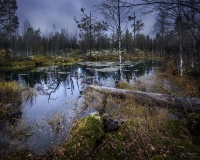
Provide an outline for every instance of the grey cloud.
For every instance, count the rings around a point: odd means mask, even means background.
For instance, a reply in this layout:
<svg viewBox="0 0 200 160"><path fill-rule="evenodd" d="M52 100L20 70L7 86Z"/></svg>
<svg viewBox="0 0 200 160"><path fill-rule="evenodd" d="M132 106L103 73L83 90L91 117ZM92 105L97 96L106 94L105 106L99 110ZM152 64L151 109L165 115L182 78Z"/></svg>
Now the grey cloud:
<svg viewBox="0 0 200 160"><path fill-rule="evenodd" d="M82 6L88 9L88 8L91 9L94 4L95 1L83 0L56 0L58 1L52 0L17 0L18 6L18 15L20 22L21 29L22 29L23 23L26 17L29 20L34 29L40 28L44 33L47 28L47 30L51 30L54 23L56 25L58 29L63 28L68 28L69 30L73 30L76 28L76 24L73 20L74 16L80 16L80 9Z"/></svg>
<svg viewBox="0 0 200 160"><path fill-rule="evenodd" d="M42 32L45 32L46 30L51 31L54 24L56 25L56 28L59 32L61 28L66 28L71 32L78 30L77 26L74 20L74 16L76 16L79 20L81 14L80 10L81 6L85 8L87 13L91 11L95 11L94 5L96 4L98 0L17 0L18 6L18 15L20 22L20 30L22 30L23 23L26 17L29 20L34 29L40 28ZM144 23L145 23L145 28L143 32L143 33L148 34L149 34L150 29L148 29L152 26L152 22L151 17L145 17L140 17L142 18ZM95 16L101 17L98 12L96 12L92 14L96 15Z"/></svg>

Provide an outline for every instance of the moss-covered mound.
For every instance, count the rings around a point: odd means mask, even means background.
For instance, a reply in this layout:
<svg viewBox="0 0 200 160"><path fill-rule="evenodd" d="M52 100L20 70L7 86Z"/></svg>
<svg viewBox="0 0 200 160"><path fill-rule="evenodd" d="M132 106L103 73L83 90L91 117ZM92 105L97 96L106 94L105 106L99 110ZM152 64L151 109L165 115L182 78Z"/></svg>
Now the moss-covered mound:
<svg viewBox="0 0 200 160"><path fill-rule="evenodd" d="M96 115L91 115L86 118L80 119L73 127L71 131L71 137L64 147L66 149L65 154L67 158L72 159L84 159L91 154L98 145L100 142L103 136L104 136L103 123L101 119L98 115L94 114Z"/></svg>

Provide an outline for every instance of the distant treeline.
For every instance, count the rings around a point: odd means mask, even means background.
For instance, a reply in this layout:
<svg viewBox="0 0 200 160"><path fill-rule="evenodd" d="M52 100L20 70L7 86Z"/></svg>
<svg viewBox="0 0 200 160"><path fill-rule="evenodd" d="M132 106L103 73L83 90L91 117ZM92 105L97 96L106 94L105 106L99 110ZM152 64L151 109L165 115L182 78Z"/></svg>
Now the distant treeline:
<svg viewBox="0 0 200 160"><path fill-rule="evenodd" d="M56 30L56 24L52 26L52 31L44 33L41 33L40 28L34 29L28 19L24 21L21 34L19 31L19 21L16 12L18 7L17 6L16 0L1 0L0 5L0 49L5 49L10 56L14 57L36 55L54 55L61 54L76 50L76 53L84 53L88 50L98 50L105 49L111 51L119 48L128 52L126 53L134 54L135 49L140 49L146 54L158 54L161 56L174 56L182 68L183 61L192 67L199 66L200 52L200 2L196 0L185 1L177 0L170 1L166 0L153 0L150 2L146 0L139 3L127 3L127 1L119 0L114 3L112 0L103 0L96 6L104 15L108 9L112 14L116 30L109 30L112 25L112 21L98 21L92 13L86 14L85 9L81 8L82 15L80 21L74 18L79 30L69 34L67 27L60 30L61 31ZM144 35L141 32L145 24L134 15L130 16L130 13L134 13L139 10L142 6L141 12L147 14L156 11L155 23L152 29L154 36ZM131 20L134 23L130 26L134 29L130 30L121 28L122 18ZM128 8L127 15L123 14L124 8Z"/></svg>

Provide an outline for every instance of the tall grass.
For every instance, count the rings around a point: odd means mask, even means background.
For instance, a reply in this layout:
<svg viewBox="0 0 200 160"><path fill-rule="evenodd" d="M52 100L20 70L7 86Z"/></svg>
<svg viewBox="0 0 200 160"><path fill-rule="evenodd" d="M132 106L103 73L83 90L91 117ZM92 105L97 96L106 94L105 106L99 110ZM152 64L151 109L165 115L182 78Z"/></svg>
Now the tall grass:
<svg viewBox="0 0 200 160"><path fill-rule="evenodd" d="M69 157L73 159L139 159L143 160L148 159L179 159L184 154L194 153L196 157L200 155L200 147L193 144L190 132L187 128L187 121L184 119L175 119L171 118L170 113L171 113L166 106L157 106L149 101L148 103L144 103L139 99L131 95L127 95L125 99L119 99L106 93L108 95L107 99L106 108L105 108L101 93L94 91L90 91L85 94L86 98L87 106L92 106L98 110L104 109L104 111L108 114L110 118L122 119L126 122L120 125L119 130L111 132L101 132L101 138L97 137L98 140L91 146L85 146L86 144L90 144L90 140L94 140L89 136L96 136L91 133L95 133L101 128L95 126L91 129L83 133L79 130L86 125L87 118L81 120L75 123L76 129L71 129L71 138L62 149L65 154L65 157ZM86 136L84 143L82 143L82 138ZM87 134L91 135L87 136Z"/></svg>
<svg viewBox="0 0 200 160"><path fill-rule="evenodd" d="M0 113L1 117L4 115L10 114L16 111L15 109L19 109L22 103L22 101L27 100L32 98L37 95L36 94L35 90L28 88L24 86L20 86L18 83L13 81L13 82L0 81L0 104L1 108L0 109Z"/></svg>
<svg viewBox="0 0 200 160"><path fill-rule="evenodd" d="M2 81L1 83L0 81L0 123L4 118L5 120L6 116L11 115L14 111L15 113L16 107L20 106L22 98L22 94L21 90L19 86L16 82L6 82Z"/></svg>
<svg viewBox="0 0 200 160"><path fill-rule="evenodd" d="M6 82L2 81L1 83L0 81L0 91L1 103L16 103L21 101L22 95L21 89L17 82Z"/></svg>
<svg viewBox="0 0 200 160"><path fill-rule="evenodd" d="M36 95L35 91L29 89L29 88L21 86L16 82L10 82L0 81L0 125L1 129L0 133L1 139L0 145L1 149L0 155L2 159L22 159L23 155L26 156L28 152L27 152L26 147L28 146L27 141L28 137L32 135L33 134L29 131L31 130L31 126L27 124L25 119L22 119L22 102L29 99L34 97ZM25 154L26 151L27 153Z"/></svg>

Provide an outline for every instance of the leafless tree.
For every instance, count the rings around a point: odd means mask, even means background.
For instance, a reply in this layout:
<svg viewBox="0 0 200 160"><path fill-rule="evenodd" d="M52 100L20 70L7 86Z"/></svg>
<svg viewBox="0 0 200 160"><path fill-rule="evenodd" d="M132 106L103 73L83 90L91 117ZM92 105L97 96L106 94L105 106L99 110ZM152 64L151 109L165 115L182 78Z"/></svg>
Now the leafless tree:
<svg viewBox="0 0 200 160"><path fill-rule="evenodd" d="M122 28L121 27L123 22L127 22L128 20L127 18L129 13L131 9L131 7L127 7L128 3L126 0L101 0L96 6L100 11L108 23L109 27L109 29L115 33L117 33L118 41L118 49L119 59L120 65L122 61L121 52L121 38L122 32L127 28L125 27L122 31Z"/></svg>

